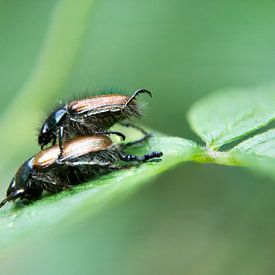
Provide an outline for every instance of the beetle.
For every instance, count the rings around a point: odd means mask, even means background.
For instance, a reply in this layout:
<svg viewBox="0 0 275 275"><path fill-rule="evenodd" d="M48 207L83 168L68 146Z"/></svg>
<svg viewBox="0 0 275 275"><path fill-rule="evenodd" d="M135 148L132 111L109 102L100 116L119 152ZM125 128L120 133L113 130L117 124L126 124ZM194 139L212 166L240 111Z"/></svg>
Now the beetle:
<svg viewBox="0 0 275 275"><path fill-rule="evenodd" d="M117 94L108 94L95 96L88 98L72 101L58 108L49 115L42 125L38 137L38 142L42 149L52 141L53 146L58 141L60 149L60 158L63 153L63 139L68 139L73 134L76 136L82 135L101 134L109 135L114 134L119 135L124 141L125 137L122 133L115 131L109 131L108 129L117 123L129 118L142 116L135 100L138 94L146 93L152 97L151 92L145 89L139 89L134 92L132 96Z"/></svg>
<svg viewBox="0 0 275 275"><path fill-rule="evenodd" d="M120 164L125 162L131 165L135 165L146 162L153 159L158 159L162 156L162 152L151 152L142 156L131 155L124 152L128 147L144 141L144 137L137 141L121 144L113 144L111 139L107 136L103 135L96 135L92 136L84 136L76 137L64 143L64 149L62 159L59 158L59 147L57 144L41 151L23 163L13 178L8 188L6 197L0 204L1 207L8 202L18 199L32 201L36 200L42 197L43 190L49 193L56 193L69 188L74 185L82 183L94 177L114 170L118 170L129 166Z"/></svg>

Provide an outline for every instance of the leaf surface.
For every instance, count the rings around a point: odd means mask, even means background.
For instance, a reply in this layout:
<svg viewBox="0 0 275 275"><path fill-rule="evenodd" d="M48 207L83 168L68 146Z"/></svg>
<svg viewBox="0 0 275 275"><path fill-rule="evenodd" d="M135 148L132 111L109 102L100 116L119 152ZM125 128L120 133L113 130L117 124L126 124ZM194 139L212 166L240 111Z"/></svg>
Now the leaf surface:
<svg viewBox="0 0 275 275"><path fill-rule="evenodd" d="M9 243L14 244L25 235L33 238L35 234L50 230L55 224L59 229L74 224L90 216L95 214L113 202L121 200L145 184L150 182L156 176L180 163L190 160L202 150L196 144L191 141L175 137L166 137L156 133L144 146L136 148L134 152L140 155L150 151L162 151L164 155L161 162L150 162L124 170L119 171L105 175L75 187L71 190L54 195L48 196L27 206L17 205L10 203L1 209L0 214L0 241L1 247Z"/></svg>
<svg viewBox="0 0 275 275"><path fill-rule="evenodd" d="M275 119L275 86L266 86L252 89L236 88L229 88L218 91L206 96L193 105L189 112L189 122L194 131L205 141L207 146L217 149L224 145L243 137L258 129L262 128Z"/></svg>
<svg viewBox="0 0 275 275"><path fill-rule="evenodd" d="M265 157L274 158L275 160L275 129L271 129L263 133L257 135L242 142L236 146L230 151L232 152L238 152L252 155L261 157Z"/></svg>

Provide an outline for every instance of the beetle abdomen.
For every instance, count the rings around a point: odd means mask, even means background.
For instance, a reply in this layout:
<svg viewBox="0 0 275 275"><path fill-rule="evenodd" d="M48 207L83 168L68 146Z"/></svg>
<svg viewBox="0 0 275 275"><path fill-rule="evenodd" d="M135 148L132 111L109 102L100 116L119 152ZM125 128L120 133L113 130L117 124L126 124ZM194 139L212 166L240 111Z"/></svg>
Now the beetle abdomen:
<svg viewBox="0 0 275 275"><path fill-rule="evenodd" d="M111 171L113 171L115 165L116 166L117 161L119 161L119 155L116 150L110 149L106 150L104 150L97 152L91 152L91 153L81 157L78 159L80 163L86 162L91 164L84 165L86 164L77 165L77 166L70 167L70 172L73 173L76 178L78 183L84 182L93 178L99 175L102 175Z"/></svg>

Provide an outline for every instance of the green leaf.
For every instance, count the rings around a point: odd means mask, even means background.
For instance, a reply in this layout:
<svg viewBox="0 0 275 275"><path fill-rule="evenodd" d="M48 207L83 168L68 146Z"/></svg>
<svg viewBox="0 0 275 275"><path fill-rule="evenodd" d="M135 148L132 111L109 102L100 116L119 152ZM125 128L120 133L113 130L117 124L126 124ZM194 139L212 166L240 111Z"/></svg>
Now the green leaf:
<svg viewBox="0 0 275 275"><path fill-rule="evenodd" d="M274 158L275 160L275 129L271 129L261 134L259 134L242 142L236 146L230 151L233 152L245 153L251 155L262 157L267 157Z"/></svg>
<svg viewBox="0 0 275 275"><path fill-rule="evenodd" d="M253 89L231 88L224 89L213 93L200 100L192 106L188 115L191 126L196 133L205 141L207 146L216 149L223 145L239 139L258 129L263 127L275 119L275 86L266 86Z"/></svg>
<svg viewBox="0 0 275 275"><path fill-rule="evenodd" d="M254 172L260 172L270 176L275 179L275 129L271 129L263 133L257 135L242 142L236 146L228 152L232 158L236 162L240 164L238 165L244 166Z"/></svg>
<svg viewBox="0 0 275 275"><path fill-rule="evenodd" d="M231 157L238 165L243 167L247 169L251 172L258 176L259 176L259 174L265 175L265 176L274 180L275 180L275 168L274 170L275 164L275 159L267 156L259 156L253 153L251 154L247 153L243 153L240 151L235 150L237 151L232 151L230 155Z"/></svg>
<svg viewBox="0 0 275 275"><path fill-rule="evenodd" d="M115 201L121 200L163 172L173 167L178 164L191 159L197 154L199 154L201 149L191 141L175 137L166 137L156 133L143 147L136 148L135 153L141 154L151 151L162 151L164 155L161 162L151 162L112 173L78 186L69 191L64 192L46 197L28 206L17 206L10 203L1 209L0 216L0 247L9 244L16 244L20 238L29 236L33 239L39 231L40 237L44 230L48 231L55 225L58 229L63 228L64 224L71 223L76 223L83 219L96 213L102 209L108 206Z"/></svg>

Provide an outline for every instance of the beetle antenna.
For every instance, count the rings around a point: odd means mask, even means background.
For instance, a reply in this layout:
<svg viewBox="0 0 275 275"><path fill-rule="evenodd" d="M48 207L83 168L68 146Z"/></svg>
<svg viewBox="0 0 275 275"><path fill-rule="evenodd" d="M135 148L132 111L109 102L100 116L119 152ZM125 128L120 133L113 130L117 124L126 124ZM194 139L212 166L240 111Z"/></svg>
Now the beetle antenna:
<svg viewBox="0 0 275 275"><path fill-rule="evenodd" d="M16 191L7 196L7 197L0 202L0 208L4 206L7 202L15 199L26 190L23 189L20 189Z"/></svg>
<svg viewBox="0 0 275 275"><path fill-rule="evenodd" d="M5 205L8 201L9 200L7 196L6 198L2 200L0 204L0 208Z"/></svg>
<svg viewBox="0 0 275 275"><path fill-rule="evenodd" d="M149 91L145 89L139 89L134 92L134 93L125 104L124 107L126 107L131 101L135 99L137 95L144 93L146 93L151 97L152 97L152 93Z"/></svg>

